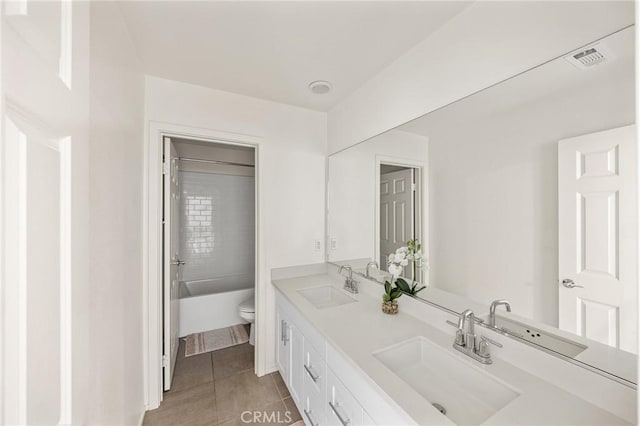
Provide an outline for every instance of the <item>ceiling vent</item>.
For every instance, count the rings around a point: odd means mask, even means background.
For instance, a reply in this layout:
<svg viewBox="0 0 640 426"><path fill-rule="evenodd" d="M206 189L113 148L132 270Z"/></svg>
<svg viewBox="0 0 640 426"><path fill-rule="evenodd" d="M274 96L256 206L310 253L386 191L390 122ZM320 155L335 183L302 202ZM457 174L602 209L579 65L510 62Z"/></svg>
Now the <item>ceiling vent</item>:
<svg viewBox="0 0 640 426"><path fill-rule="evenodd" d="M331 83L327 82L329 81L318 80L313 82L309 84L309 88L312 93L317 94L325 94L331 91L332 88Z"/></svg>
<svg viewBox="0 0 640 426"><path fill-rule="evenodd" d="M613 55L609 48L602 43L598 43L573 52L564 58L579 69L584 70L592 68L597 66L612 59Z"/></svg>

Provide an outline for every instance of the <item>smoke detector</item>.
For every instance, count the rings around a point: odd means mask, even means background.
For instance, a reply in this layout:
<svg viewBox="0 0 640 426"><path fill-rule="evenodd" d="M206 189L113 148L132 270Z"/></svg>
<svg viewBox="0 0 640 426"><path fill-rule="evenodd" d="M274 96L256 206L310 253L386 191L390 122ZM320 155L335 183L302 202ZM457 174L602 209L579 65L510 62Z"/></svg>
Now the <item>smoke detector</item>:
<svg viewBox="0 0 640 426"><path fill-rule="evenodd" d="M318 80L311 83L308 86L311 92L315 94L325 94L331 91L332 87L330 83L327 81Z"/></svg>
<svg viewBox="0 0 640 426"><path fill-rule="evenodd" d="M584 70L592 68L597 66L612 59L613 55L610 49L602 43L597 43L573 52L565 57L566 60L579 69Z"/></svg>

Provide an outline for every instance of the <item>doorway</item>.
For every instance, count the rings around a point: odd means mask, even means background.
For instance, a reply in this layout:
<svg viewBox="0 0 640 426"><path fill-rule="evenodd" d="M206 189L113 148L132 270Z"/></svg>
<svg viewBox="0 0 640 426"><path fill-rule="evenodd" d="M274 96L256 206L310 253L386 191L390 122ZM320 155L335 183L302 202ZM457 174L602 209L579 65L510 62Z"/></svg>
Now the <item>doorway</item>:
<svg viewBox="0 0 640 426"><path fill-rule="evenodd" d="M379 263L381 270L387 271L387 257L399 248L407 245L408 241L413 240L417 241L425 247L425 217L424 174L424 166L417 163L383 159L379 158L376 166L377 189L376 216L377 220L376 259ZM402 275L416 281L424 282L426 278L422 268L407 268Z"/></svg>
<svg viewBox="0 0 640 426"><path fill-rule="evenodd" d="M179 340L183 338L187 356L194 352L203 353L223 348L219 344L254 343L255 285L255 151L253 147L226 144L214 141L201 141L175 137L163 136L163 390L170 390L178 352ZM248 331L240 324L248 324Z"/></svg>
<svg viewBox="0 0 640 426"><path fill-rule="evenodd" d="M145 242L144 248L145 270L145 297L147 301L145 335L146 382L145 395L147 410L158 408L163 398L163 391L170 385L180 340L180 313L198 311L191 309L180 309L180 302L184 307L185 279L190 277L183 270L187 265L188 258L184 258L179 249L177 255L164 238L164 234L170 234L170 220L163 199L164 193L171 194L171 185L166 182L164 171L174 171L178 196L185 197L180 190L180 172L190 168L194 175L206 176L202 169L216 167L224 179L232 177L224 171L243 168L250 170L253 203L248 208L253 215L252 226L245 227L251 238L251 249L242 249L242 257L251 266L245 269L244 280L237 279L232 286L244 291L245 299L254 294L254 317L261 318L265 311L260 308L265 302L264 287L258 284L263 277L264 263L259 250L261 240L259 231L265 227L260 224L260 173L259 162L261 138L166 123L150 122L146 167ZM264 375L266 359L269 343L263 335L270 326L263 321L255 320L255 346L251 346L251 352L254 356L253 369L258 376ZM234 300L219 304L221 309L205 309L198 315L223 327L230 325L219 322L233 314L238 322L250 323L240 316L239 301ZM220 160L235 164L218 164L216 158L202 158L202 153L215 147L242 154L243 160L224 158ZM188 293L195 294L202 290L194 288L204 285L201 280L192 279ZM189 154L181 152L180 143L187 143L192 146ZM222 298L239 297L239 292L222 292ZM178 143L171 160L171 148L166 139ZM206 242L193 239L193 243L204 243L205 253L209 248ZM168 163L164 166L164 152L169 152ZM229 193L227 185L222 185L222 192ZM236 250L230 259L240 258ZM174 215L181 216L179 207ZM220 272L227 273L228 269L220 268ZM192 235L199 238L212 235ZM164 281L166 276L169 283L165 286ZM254 167L242 167L248 163ZM219 234L217 243L221 244Z"/></svg>

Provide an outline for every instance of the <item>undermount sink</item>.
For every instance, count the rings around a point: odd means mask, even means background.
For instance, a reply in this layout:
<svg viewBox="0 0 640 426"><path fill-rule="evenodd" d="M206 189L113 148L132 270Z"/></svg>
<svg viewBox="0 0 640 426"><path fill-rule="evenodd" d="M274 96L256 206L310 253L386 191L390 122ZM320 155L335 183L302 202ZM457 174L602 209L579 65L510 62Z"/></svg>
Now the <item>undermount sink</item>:
<svg viewBox="0 0 640 426"><path fill-rule="evenodd" d="M351 303L358 301L332 286L322 286L318 287L299 290L298 291L303 297L318 309L324 309Z"/></svg>
<svg viewBox="0 0 640 426"><path fill-rule="evenodd" d="M377 359L440 411L443 407L449 419L458 425L481 424L520 395L517 392L474 365L459 359L454 353L450 353L423 337L417 337L387 348L376 351L372 354Z"/></svg>

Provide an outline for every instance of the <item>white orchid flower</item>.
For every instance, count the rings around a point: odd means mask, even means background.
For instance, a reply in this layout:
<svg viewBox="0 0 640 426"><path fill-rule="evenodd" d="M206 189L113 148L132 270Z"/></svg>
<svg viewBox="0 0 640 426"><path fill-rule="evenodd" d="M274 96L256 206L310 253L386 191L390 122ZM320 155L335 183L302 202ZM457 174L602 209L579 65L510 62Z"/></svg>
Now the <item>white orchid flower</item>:
<svg viewBox="0 0 640 426"><path fill-rule="evenodd" d="M407 259L403 259L400 263L401 266L406 266L408 265L408 261Z"/></svg>
<svg viewBox="0 0 640 426"><path fill-rule="evenodd" d="M403 246L399 248L396 251L396 253L406 253L408 250L409 249L405 246Z"/></svg>
<svg viewBox="0 0 640 426"><path fill-rule="evenodd" d="M396 278L400 275L402 271L402 267L394 263L390 263L392 264L388 265L388 272L392 274L393 277Z"/></svg>

